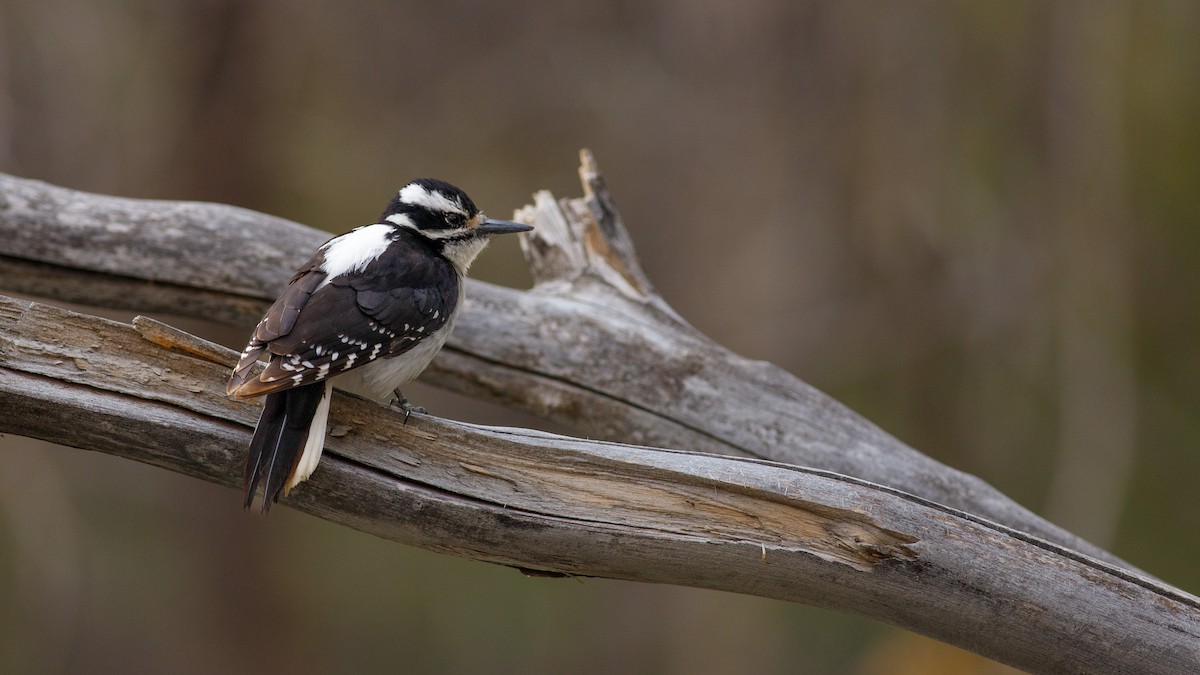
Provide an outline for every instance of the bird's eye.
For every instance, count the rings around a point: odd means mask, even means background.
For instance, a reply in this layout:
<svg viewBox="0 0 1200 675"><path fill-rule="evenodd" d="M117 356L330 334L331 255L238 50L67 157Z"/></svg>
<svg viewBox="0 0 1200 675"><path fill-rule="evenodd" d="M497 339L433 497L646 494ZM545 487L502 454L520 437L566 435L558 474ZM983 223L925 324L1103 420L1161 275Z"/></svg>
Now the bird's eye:
<svg viewBox="0 0 1200 675"><path fill-rule="evenodd" d="M458 213L449 213L446 217L447 222L451 227L460 228L465 225L465 215Z"/></svg>

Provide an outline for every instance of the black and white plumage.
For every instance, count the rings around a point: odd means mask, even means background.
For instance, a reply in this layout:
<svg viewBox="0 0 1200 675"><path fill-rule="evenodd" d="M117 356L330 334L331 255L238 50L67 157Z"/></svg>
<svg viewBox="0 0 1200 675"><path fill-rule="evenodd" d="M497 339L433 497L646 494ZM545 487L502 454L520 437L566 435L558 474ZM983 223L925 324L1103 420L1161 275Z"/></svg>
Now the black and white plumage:
<svg viewBox="0 0 1200 675"><path fill-rule="evenodd" d="M492 235L531 230L528 225L486 219L466 194L450 184L430 178L410 182L397 193L376 224L364 226L329 240L298 270L256 328L227 385L227 393L238 398L265 395L264 408L250 446L244 478L245 504L249 509L260 485L263 489L262 511L313 473L323 450L332 386L384 404L398 398L407 411L411 409L398 387L416 378L439 351L453 327L462 298L466 271ZM263 355L269 358L266 368L256 374L256 364Z"/></svg>

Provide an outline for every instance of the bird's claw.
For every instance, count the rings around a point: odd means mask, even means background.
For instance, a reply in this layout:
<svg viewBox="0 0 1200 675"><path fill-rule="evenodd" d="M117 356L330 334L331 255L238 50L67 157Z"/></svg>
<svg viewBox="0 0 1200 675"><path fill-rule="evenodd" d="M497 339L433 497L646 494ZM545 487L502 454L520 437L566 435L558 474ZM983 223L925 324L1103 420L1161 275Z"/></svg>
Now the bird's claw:
<svg viewBox="0 0 1200 675"><path fill-rule="evenodd" d="M420 414L427 414L427 409L421 406L417 406L405 401L399 406L405 413L403 425L406 425L410 416L413 412Z"/></svg>
<svg viewBox="0 0 1200 675"><path fill-rule="evenodd" d="M412 404L407 399L399 390L393 392L396 397L391 406L404 412L404 419L403 424L407 425L409 418L412 413L427 414L426 408Z"/></svg>

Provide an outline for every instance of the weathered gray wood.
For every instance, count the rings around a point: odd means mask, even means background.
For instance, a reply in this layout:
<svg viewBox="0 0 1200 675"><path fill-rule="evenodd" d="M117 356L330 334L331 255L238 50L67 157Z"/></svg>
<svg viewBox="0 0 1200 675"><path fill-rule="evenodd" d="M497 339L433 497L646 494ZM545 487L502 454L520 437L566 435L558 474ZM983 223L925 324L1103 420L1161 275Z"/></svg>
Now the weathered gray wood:
<svg viewBox="0 0 1200 675"><path fill-rule="evenodd" d="M713 343L683 321L652 291L593 159L585 151L581 175L586 197L560 201L543 192L517 216L538 228L523 240L539 286L527 293L469 281L466 307L449 344L422 379L477 397L533 412L597 438L755 457L830 470L890 486L981 516L1132 570L1136 568L1031 513L979 479L936 462L906 446L860 416L791 375L767 363L747 360ZM288 277L328 235L281 219L220 205L121 199L87 194L0 174L0 287L92 304L181 313L251 326Z"/></svg>
<svg viewBox="0 0 1200 675"><path fill-rule="evenodd" d="M585 441L517 429L481 428L421 415L402 426L401 413L336 393L326 457L310 481L295 490L285 504L399 542L502 564L554 572L696 586L771 597L851 612L893 623L1034 672L1200 672L1200 599L999 525L887 488L844 476L761 460ZM236 354L210 344L190 350L204 358L160 347L174 341L151 322L136 322L140 329L31 302L0 299L0 430L128 457L229 486L238 485L243 455L258 409L256 404L225 398L222 385Z"/></svg>

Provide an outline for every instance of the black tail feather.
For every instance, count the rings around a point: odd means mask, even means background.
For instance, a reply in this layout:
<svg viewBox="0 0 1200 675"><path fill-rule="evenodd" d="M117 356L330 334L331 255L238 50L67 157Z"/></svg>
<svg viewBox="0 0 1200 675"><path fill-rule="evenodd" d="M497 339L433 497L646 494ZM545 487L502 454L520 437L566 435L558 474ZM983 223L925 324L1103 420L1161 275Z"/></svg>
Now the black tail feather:
<svg viewBox="0 0 1200 675"><path fill-rule="evenodd" d="M265 515L273 502L277 502L283 487L296 468L302 455L312 422L324 391L325 383L293 388L266 395L262 413L249 448L244 474L245 508L249 510L260 483L263 487L261 511Z"/></svg>

